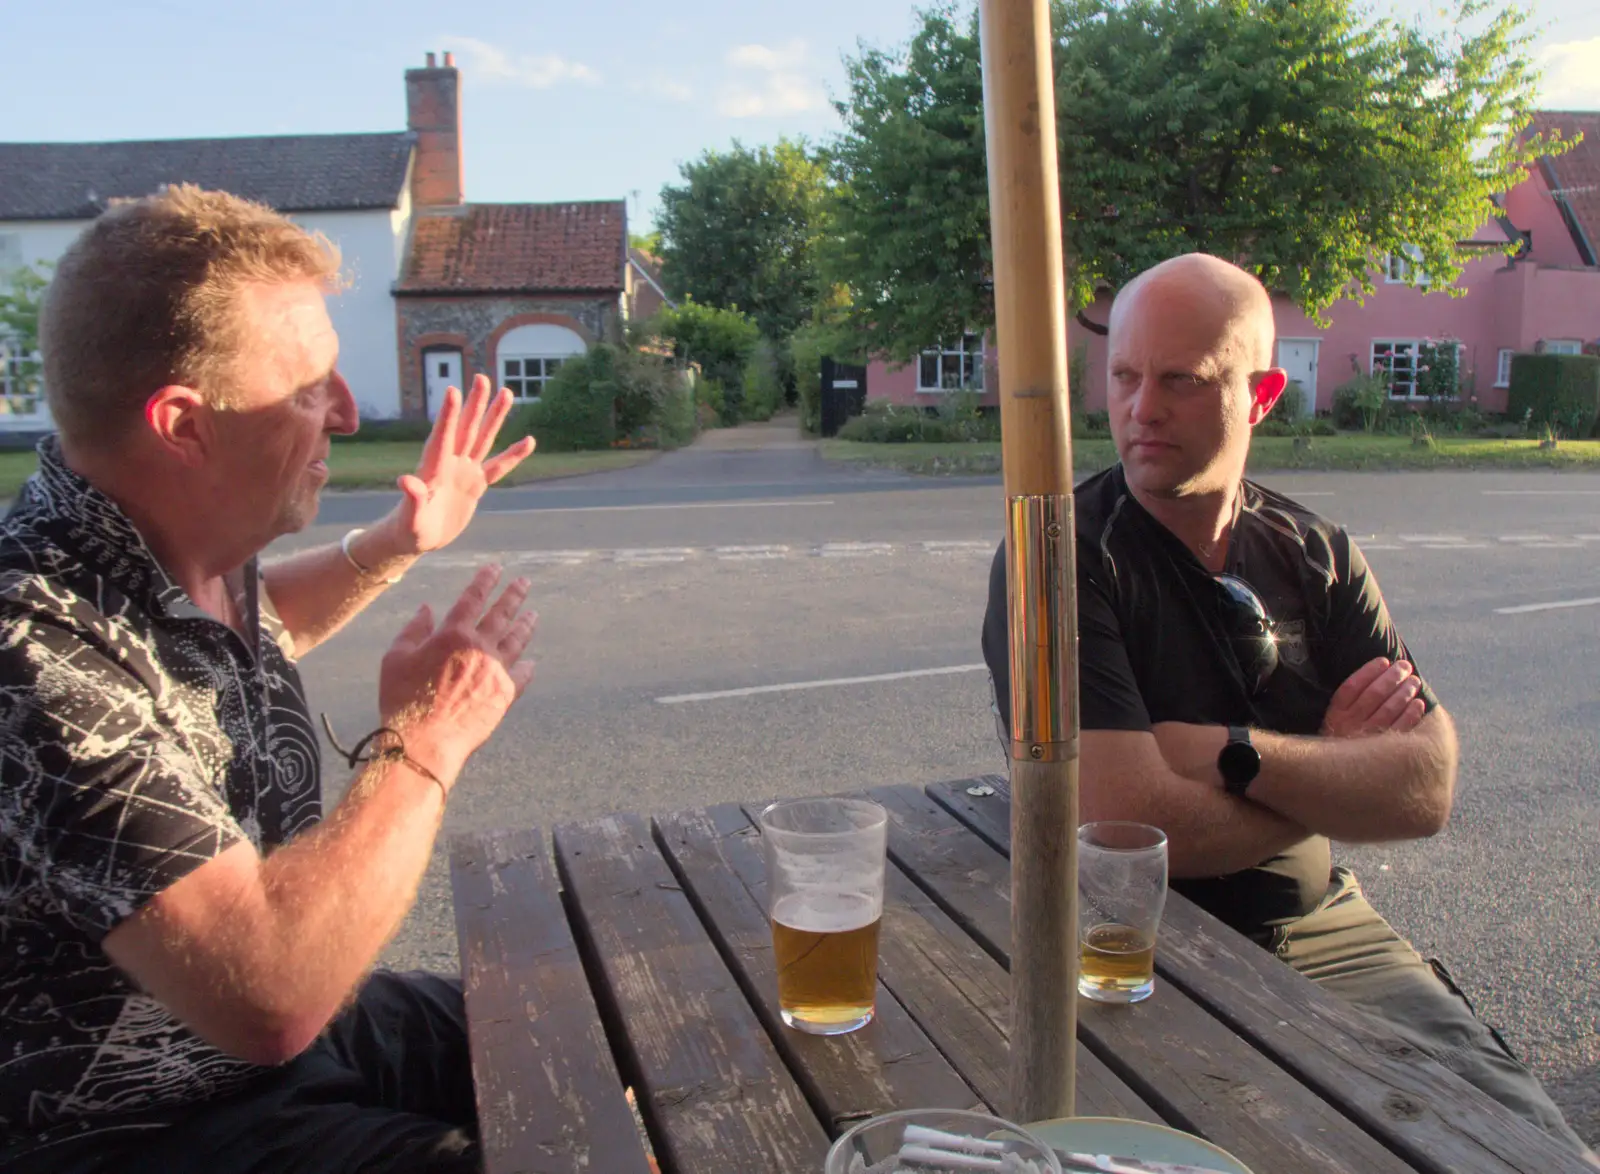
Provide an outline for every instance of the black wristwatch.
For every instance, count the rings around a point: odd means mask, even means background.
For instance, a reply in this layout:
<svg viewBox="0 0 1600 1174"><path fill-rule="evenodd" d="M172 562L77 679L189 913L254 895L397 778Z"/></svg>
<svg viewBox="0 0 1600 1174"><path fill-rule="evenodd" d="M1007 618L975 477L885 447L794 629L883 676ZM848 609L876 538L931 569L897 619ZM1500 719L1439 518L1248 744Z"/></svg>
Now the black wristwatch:
<svg viewBox="0 0 1600 1174"><path fill-rule="evenodd" d="M1227 793L1242 798L1259 773L1261 765L1261 754L1252 744L1248 727L1233 726L1228 728L1228 741L1218 754L1217 764Z"/></svg>

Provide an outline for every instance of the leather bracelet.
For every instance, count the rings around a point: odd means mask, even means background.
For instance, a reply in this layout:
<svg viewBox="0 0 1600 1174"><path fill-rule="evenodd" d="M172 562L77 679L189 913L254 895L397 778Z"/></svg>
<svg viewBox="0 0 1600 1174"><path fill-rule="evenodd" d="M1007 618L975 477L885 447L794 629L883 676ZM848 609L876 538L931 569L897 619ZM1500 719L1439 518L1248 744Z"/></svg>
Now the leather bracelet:
<svg viewBox="0 0 1600 1174"><path fill-rule="evenodd" d="M390 577L377 575L375 571L362 565L355 557L351 549L352 540L358 535L364 533L366 529L357 527L350 530L344 535L340 542L340 549L349 564L362 576L368 578L376 578L385 584L392 585L401 581L403 574Z"/></svg>
<svg viewBox="0 0 1600 1174"><path fill-rule="evenodd" d="M429 769L408 755L401 734L390 727L380 727L367 734L348 750L338 741L326 712L320 714L323 728L334 750L345 759L351 768L374 762L398 762L440 787L442 801L447 802L449 789L443 781ZM385 736L393 738L394 744L383 747L375 746L376 740Z"/></svg>

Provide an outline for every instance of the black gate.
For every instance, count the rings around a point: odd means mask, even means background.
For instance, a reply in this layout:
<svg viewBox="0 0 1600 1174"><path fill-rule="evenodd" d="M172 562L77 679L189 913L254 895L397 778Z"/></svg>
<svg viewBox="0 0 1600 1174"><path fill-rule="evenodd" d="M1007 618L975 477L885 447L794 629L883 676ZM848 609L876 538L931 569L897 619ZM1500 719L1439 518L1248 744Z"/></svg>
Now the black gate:
<svg viewBox="0 0 1600 1174"><path fill-rule="evenodd" d="M859 415L864 411L867 394L867 367L837 363L830 357L824 357L821 363L820 386L820 434L825 437L834 437L849 417Z"/></svg>

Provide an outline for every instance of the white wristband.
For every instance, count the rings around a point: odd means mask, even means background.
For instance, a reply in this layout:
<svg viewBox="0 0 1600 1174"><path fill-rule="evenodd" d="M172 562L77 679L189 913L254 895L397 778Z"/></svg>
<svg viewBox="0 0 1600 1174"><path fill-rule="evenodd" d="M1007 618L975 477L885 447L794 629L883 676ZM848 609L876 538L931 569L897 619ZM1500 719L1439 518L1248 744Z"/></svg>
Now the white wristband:
<svg viewBox="0 0 1600 1174"><path fill-rule="evenodd" d="M354 556L351 549L352 540L358 535L366 531L362 528L354 528L347 532L340 541L340 548L344 556L351 566L361 575L368 578L379 578L386 584L392 585L401 581L403 574L386 577L377 576L374 571L362 565Z"/></svg>

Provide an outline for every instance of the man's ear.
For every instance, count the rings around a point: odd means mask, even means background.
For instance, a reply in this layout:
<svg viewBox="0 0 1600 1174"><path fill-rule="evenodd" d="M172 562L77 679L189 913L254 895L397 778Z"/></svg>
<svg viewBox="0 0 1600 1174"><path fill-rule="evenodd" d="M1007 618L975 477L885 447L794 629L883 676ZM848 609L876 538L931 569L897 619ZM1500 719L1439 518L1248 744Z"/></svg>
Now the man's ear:
<svg viewBox="0 0 1600 1174"><path fill-rule="evenodd" d="M1281 368L1271 368L1254 376L1252 386L1252 400L1250 412L1250 423L1253 427L1266 417L1287 386L1288 378L1286 370Z"/></svg>
<svg viewBox="0 0 1600 1174"><path fill-rule="evenodd" d="M168 385L157 390L147 400L144 413L146 423L155 442L171 456L190 467L199 467L213 446L215 434L211 410L198 390L180 385Z"/></svg>

